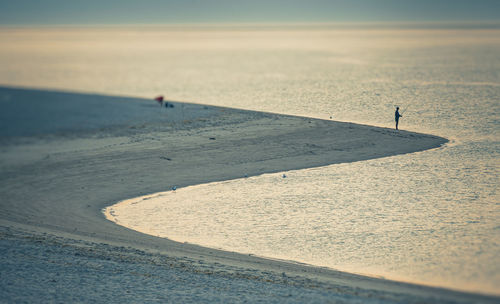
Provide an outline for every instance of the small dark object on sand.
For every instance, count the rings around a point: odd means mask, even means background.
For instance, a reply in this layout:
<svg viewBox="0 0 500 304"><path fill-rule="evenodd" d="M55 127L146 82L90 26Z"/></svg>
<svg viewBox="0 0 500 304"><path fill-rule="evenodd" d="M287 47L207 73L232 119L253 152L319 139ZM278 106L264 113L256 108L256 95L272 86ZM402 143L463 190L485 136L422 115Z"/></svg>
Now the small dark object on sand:
<svg viewBox="0 0 500 304"><path fill-rule="evenodd" d="M161 96L158 96L154 98L160 105L161 106L163 105L163 101L164 97L160 95Z"/></svg>

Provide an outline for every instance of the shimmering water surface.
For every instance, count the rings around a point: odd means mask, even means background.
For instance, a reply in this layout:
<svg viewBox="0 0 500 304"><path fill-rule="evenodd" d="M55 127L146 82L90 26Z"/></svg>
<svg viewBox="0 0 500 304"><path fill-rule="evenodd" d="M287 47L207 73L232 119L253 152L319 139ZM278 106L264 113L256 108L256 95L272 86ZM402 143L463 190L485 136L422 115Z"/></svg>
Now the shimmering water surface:
<svg viewBox="0 0 500 304"><path fill-rule="evenodd" d="M155 195L148 199L137 198L112 207L113 219L126 226L156 235L222 249L304 262L354 272L454 288L500 294L500 198L497 192L500 173L500 30L374 29L296 26L292 27L184 28L0 29L0 84L42 87L146 97L163 94L172 99L250 109L350 121L382 126L392 126L394 105L407 109L401 122L401 128L439 135L451 139L450 144L434 150L367 161L310 169L274 174L189 187Z"/></svg>

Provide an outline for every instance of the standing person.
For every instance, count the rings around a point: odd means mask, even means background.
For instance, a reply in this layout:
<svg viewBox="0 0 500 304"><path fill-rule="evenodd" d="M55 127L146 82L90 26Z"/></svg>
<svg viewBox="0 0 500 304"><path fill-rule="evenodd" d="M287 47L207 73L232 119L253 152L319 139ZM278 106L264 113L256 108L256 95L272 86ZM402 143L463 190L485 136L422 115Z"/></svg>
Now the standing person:
<svg viewBox="0 0 500 304"><path fill-rule="evenodd" d="M399 107L396 107L395 116L396 130L398 130L398 128L399 118L403 116L399 113Z"/></svg>

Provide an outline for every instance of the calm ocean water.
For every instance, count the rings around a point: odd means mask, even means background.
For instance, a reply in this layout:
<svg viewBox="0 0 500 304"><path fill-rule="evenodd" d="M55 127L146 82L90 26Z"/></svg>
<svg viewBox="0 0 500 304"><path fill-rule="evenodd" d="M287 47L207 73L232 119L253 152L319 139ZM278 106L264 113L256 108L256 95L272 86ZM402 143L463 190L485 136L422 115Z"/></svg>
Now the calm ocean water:
<svg viewBox="0 0 500 304"><path fill-rule="evenodd" d="M301 115L392 127L394 106L399 104L405 112L400 128L443 136L451 140L450 144L434 150L367 161L288 172L287 178L274 174L184 188L172 193L158 194L155 198L114 208L116 217L129 227L176 240L269 257L287 259L359 273L467 290L500 294L500 197L497 191L500 177L500 30L373 29L321 27L191 28L144 28L0 29L0 84L151 97L162 93L170 99L281 113Z"/></svg>

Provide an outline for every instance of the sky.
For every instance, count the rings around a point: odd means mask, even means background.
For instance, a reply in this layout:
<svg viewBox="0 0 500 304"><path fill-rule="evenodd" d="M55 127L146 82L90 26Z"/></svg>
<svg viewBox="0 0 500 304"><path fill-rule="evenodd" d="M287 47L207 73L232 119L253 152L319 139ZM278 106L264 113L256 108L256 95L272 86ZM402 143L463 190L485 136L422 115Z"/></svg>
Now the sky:
<svg viewBox="0 0 500 304"><path fill-rule="evenodd" d="M106 0L0 0L0 25L44 25L141 24L225 23L264 23L341 22L426 22L430 21L445 22L500 22L500 0Z"/></svg>

